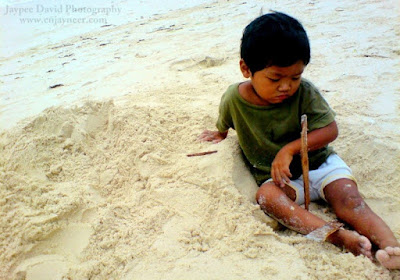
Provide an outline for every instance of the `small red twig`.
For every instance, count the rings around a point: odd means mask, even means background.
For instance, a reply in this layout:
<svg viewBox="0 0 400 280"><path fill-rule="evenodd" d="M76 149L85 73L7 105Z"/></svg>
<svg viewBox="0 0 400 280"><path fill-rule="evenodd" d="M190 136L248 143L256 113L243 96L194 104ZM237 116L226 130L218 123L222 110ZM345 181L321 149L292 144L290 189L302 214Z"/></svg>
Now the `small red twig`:
<svg viewBox="0 0 400 280"><path fill-rule="evenodd" d="M199 153L187 154L187 157L200 156L206 155L210 154L217 153L217 150L212 151L200 152Z"/></svg>

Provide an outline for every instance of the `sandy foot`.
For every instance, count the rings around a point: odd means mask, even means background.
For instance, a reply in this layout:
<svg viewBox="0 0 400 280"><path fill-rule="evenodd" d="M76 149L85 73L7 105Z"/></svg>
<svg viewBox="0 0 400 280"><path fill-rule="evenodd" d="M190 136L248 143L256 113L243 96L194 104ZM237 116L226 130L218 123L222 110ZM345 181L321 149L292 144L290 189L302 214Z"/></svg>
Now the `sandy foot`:
<svg viewBox="0 0 400 280"><path fill-rule="evenodd" d="M331 242L336 245L345 247L349 251L356 255L363 255L372 260L372 254L371 250L372 246L368 238L357 233L358 232L341 229L335 233L330 236Z"/></svg>
<svg viewBox="0 0 400 280"><path fill-rule="evenodd" d="M376 259L380 262L382 266L386 267L388 269L400 269L400 247L387 247L384 249L378 250L376 254Z"/></svg>

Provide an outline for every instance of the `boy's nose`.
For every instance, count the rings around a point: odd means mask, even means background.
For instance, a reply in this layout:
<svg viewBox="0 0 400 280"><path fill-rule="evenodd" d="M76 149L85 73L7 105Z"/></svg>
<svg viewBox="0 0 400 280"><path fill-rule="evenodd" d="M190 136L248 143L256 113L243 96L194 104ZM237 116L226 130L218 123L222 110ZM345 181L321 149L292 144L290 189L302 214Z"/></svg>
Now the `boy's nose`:
<svg viewBox="0 0 400 280"><path fill-rule="evenodd" d="M289 91L291 87L290 84L291 83L281 83L278 88L279 91L284 92Z"/></svg>

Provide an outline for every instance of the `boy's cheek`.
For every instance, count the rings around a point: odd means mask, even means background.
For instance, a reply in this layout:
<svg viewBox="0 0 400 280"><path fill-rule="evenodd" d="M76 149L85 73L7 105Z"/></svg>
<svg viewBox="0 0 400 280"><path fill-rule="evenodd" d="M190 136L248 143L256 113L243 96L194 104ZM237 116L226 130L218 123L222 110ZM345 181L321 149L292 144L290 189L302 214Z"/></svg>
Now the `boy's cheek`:
<svg viewBox="0 0 400 280"><path fill-rule="evenodd" d="M298 83L297 81L295 85L294 83L293 89L294 93L299 89L300 85L301 82L299 81Z"/></svg>

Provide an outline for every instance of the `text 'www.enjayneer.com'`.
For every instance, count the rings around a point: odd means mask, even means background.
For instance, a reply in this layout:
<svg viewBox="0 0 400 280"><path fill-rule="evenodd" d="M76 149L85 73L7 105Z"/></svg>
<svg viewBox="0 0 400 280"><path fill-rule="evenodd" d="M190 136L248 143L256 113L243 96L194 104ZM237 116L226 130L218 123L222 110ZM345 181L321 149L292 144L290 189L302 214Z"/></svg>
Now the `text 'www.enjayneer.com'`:
<svg viewBox="0 0 400 280"><path fill-rule="evenodd" d="M20 23L25 24L51 24L55 25L74 24L107 24L107 19L105 18L80 18L76 17L72 18L56 17L37 17L35 18L21 18L19 19Z"/></svg>

